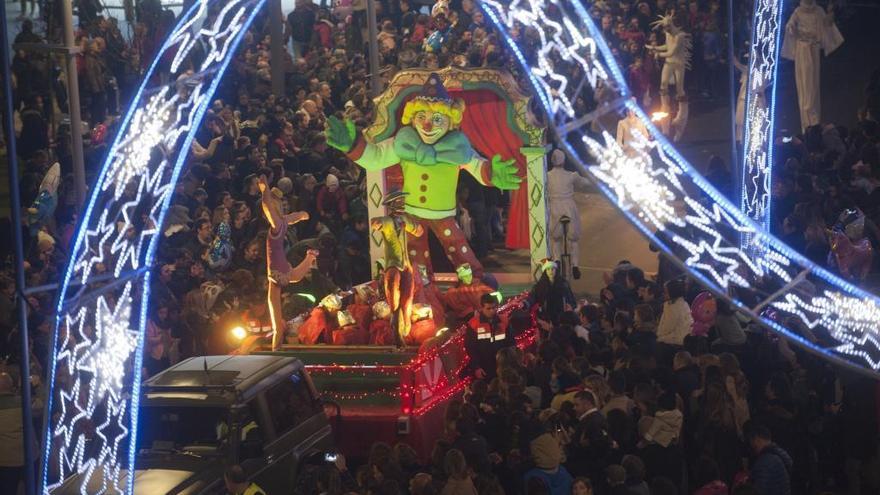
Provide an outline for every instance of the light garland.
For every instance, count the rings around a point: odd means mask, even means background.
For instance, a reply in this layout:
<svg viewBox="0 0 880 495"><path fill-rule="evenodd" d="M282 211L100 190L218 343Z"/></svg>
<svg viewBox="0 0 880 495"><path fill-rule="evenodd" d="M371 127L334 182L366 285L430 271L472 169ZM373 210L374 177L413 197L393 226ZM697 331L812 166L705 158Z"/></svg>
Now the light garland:
<svg viewBox="0 0 880 495"><path fill-rule="evenodd" d="M781 12L779 0L759 0L756 4L756 18L750 65L746 170L742 211L712 187L671 145L630 97L624 78L600 32L581 3L564 0L482 0L487 19L496 26L515 59L524 69L563 148L587 170L602 191L647 238L718 296L797 343L836 362L880 376L880 351L874 343L880 340L880 324L873 319L875 314L852 303L863 300L865 309L880 306L877 299L811 262L766 231L769 208L770 173L775 95L768 106L758 96L775 81ZM632 110L648 133L637 137L628 155L612 139L610 129L588 134L571 112L570 102L578 96L569 92L571 85L560 85L567 67L554 67L553 60L579 65L584 74L600 74L606 77L586 78L603 112ZM769 306L799 318L802 323L818 325L837 341L833 343L812 342L800 335L798 325L786 319L773 319L759 311ZM785 299L786 289L802 273L824 295L802 304ZM772 295L751 308L734 296L737 287ZM538 46L516 43L509 34L513 30L537 33ZM543 14L553 10L552 21Z"/></svg>
<svg viewBox="0 0 880 495"><path fill-rule="evenodd" d="M59 315L51 350L46 444L52 447L44 449L41 491L47 495L73 475L80 475L75 489L84 494L97 487L100 493L133 493L133 475L120 482L121 473L133 471L137 414L143 345L149 299L150 274L141 268L152 264L162 222L195 132L236 46L264 0L224 0L222 9L208 17L209 6L219 0L200 0L188 10L156 56L144 79L109 151L84 212L82 222L73 241L69 263L63 279L57 311ZM178 84L148 88L149 82L158 80L158 61L171 54L175 57L169 77ZM198 73L184 72L182 63L196 44L207 47ZM94 282L95 268L100 265L117 280L105 286ZM75 291L69 290L71 281L83 285Z"/></svg>
<svg viewBox="0 0 880 495"><path fill-rule="evenodd" d="M744 125L744 157L742 171L741 210L766 231L770 226L770 205L773 158L773 145L776 73L777 73L782 0L756 0L753 19ZM750 233L745 233L742 238L741 247L745 250L760 250L762 246L756 244ZM763 92L771 86L771 103L769 106Z"/></svg>

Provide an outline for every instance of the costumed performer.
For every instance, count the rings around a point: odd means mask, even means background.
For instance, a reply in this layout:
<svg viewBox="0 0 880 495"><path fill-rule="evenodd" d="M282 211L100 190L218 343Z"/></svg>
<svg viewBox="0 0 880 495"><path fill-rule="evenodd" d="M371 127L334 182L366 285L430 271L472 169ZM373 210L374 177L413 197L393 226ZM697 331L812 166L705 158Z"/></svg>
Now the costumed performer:
<svg viewBox="0 0 880 495"><path fill-rule="evenodd" d="M417 238L423 236L424 229L404 212L404 203L407 193L402 191L393 191L387 194L383 202L389 215L371 219L371 228L380 232L384 240L385 258L385 268L383 282L384 295L392 313L391 324L397 348L404 346L411 327L411 316L415 284L413 269L407 249L407 244L410 237Z"/></svg>
<svg viewBox="0 0 880 495"><path fill-rule="evenodd" d="M338 327L337 313L342 309L342 298L337 294L329 294L320 301L319 305L313 308L309 316L299 328L297 335L300 344L311 345L322 343L328 344L332 342L332 337L333 333Z"/></svg>
<svg viewBox="0 0 880 495"><path fill-rule="evenodd" d="M660 84L661 110L670 116L672 111L670 103L669 86L674 85L676 89L676 98L678 105L675 117L670 121L669 116L661 121L661 128L664 134L668 135L671 127L673 134L673 140L677 142L682 137L687 123L689 111L685 85L685 72L690 69L692 39L690 34L682 30L675 14L661 16L651 25L655 28L662 28L665 35L665 44L660 46L654 45L646 45L647 50L654 52L657 58L663 59Z"/></svg>
<svg viewBox="0 0 880 495"><path fill-rule="evenodd" d="M547 174L546 193L549 209L549 217L548 230L550 234L550 256L554 259L562 260L565 252L568 258L565 264L566 277L580 278L579 261L579 240L581 232L581 226L578 208L574 198L575 189L584 189L590 185L589 180L572 171L564 169L565 157L564 152L556 148L551 155L552 168ZM567 233L561 220L568 218Z"/></svg>
<svg viewBox="0 0 880 495"><path fill-rule="evenodd" d="M521 181L514 159L504 160L497 154L490 161L478 155L465 135L459 130L465 110L464 101L450 98L438 74L432 73L417 96L405 104L401 120L402 126L394 136L377 143L369 143L348 119L343 121L330 116L326 132L328 144L341 151L366 170L381 170L400 163L403 175L403 191L408 193L404 210L426 229L433 231L454 267L469 262L477 279L483 276L483 268L468 245L464 234L455 221L457 188L460 169L469 172L480 184L506 190L517 190ZM429 275L433 274L428 248L428 236L412 237L408 253L413 264L427 266Z"/></svg>
<svg viewBox="0 0 880 495"><path fill-rule="evenodd" d="M821 65L820 50L829 55L843 43L843 38L834 22L834 4L831 2L828 13L813 0L802 0L786 24L781 56L795 62L795 77L802 129L819 124L821 115L820 86L820 71Z"/></svg>
<svg viewBox="0 0 880 495"><path fill-rule="evenodd" d="M469 264L464 264L457 267L456 272L458 281L456 285L448 289L443 295L443 300L448 309L460 321L465 321L474 315L476 311L480 309L480 302L483 295L492 293L493 289L479 280L474 279L472 270Z"/></svg>
<svg viewBox="0 0 880 495"><path fill-rule="evenodd" d="M532 290L529 297L538 309L543 319L557 324L559 316L569 308L576 308L576 301L568 282L558 271L558 263L549 259L543 259L542 264L542 274Z"/></svg>
<svg viewBox="0 0 880 495"><path fill-rule="evenodd" d="M262 209L270 227L266 240L267 271L268 279L268 293L267 300L269 307L273 331L272 348L278 349L283 338L285 327L285 322L282 314L281 289L289 284L300 281L313 266L319 254L317 250L308 249L302 262L295 267L291 265L286 256L286 252L284 247L288 226L309 218L308 212L295 212L285 215L282 210L281 201L284 195L276 188L269 189L265 176L261 176L258 181L262 197L261 202Z"/></svg>

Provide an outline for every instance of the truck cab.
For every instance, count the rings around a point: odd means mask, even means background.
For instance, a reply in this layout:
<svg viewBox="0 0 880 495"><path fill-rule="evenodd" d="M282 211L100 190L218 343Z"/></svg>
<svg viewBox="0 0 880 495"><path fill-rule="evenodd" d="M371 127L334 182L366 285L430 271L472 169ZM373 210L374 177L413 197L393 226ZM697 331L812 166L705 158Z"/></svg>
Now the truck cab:
<svg viewBox="0 0 880 495"><path fill-rule="evenodd" d="M257 483L265 493L287 493L295 486L305 460L333 450L332 431L317 393L301 361L294 357L263 355L246 356L211 356L190 358L147 380L142 386L137 427L134 493L138 495L181 494L225 494L223 471L230 464L240 464L251 481ZM66 493L65 488L77 485L68 482L54 493Z"/></svg>

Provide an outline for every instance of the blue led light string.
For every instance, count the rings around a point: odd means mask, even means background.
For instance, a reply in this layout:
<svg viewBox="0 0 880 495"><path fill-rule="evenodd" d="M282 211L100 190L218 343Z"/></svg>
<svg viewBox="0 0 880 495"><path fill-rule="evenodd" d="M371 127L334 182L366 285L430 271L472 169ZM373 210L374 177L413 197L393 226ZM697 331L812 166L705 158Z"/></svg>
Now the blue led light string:
<svg viewBox="0 0 880 495"><path fill-rule="evenodd" d="M743 133L743 161L741 173L741 210L765 230L769 231L770 225L774 127L775 121L776 77L778 66L779 41L783 0L756 0L753 14L747 89L744 112ZM741 247L759 253L761 248L752 237L747 235L742 238ZM765 93L770 90L770 105L766 100Z"/></svg>
<svg viewBox="0 0 880 495"><path fill-rule="evenodd" d="M545 63L539 71L533 70L507 31L519 22L520 33L529 28L554 34L541 37L542 44L536 48L536 56L564 59L570 50L579 50L589 45L576 41L590 36L605 60L590 60L613 77L600 82L624 95L626 85L598 30L578 3L558 0L518 0L511 2L483 0L481 4L535 87L562 146L590 172L604 194L610 198L641 231L693 277L762 323L810 351L855 370L877 376L880 365L880 300L805 258L774 237L725 198L685 161L634 102L623 103L639 117L647 132L625 150L605 131L599 135L570 131L561 136L560 130L571 124L571 118L551 95L541 92L549 80L557 80L560 74L547 74ZM793 328L825 331L836 342L827 346L809 339ZM762 246L762 256L753 256L738 245L741 234ZM734 291L745 289L763 298L750 307L734 296ZM785 326L765 309L798 317L797 327ZM582 21L587 32L558 33L558 25L574 29ZM772 57L778 49L779 25L777 21L771 39L777 41ZM553 23L544 23L544 12L556 11ZM645 190L662 193L651 196ZM590 153L582 154L584 144Z"/></svg>
<svg viewBox="0 0 880 495"><path fill-rule="evenodd" d="M94 263L113 264L115 274L129 266L137 272L142 264L151 267L170 197L196 131L213 94L249 24L263 5L263 0L241 0L222 3L223 7L207 24L208 0L191 6L157 54L112 145L77 232L73 253L63 281L58 307L59 318L53 340L46 436L53 448L45 448L42 488L44 494L73 474L81 474L80 492L89 493L89 482L98 482L101 490L132 492L140 373L149 294L149 271L138 284L136 278L126 282L119 297L104 298L103 291L66 301L67 289L74 274L83 285L90 283ZM183 75L170 85L149 91L145 90L165 52L177 48L171 76ZM177 65L199 39L211 47L199 73L179 72ZM149 205L149 222L135 238L129 240L124 234L133 224L127 209ZM53 403L58 368L63 361L72 376L67 388L61 389L60 419L56 424ZM84 437L78 429L84 420L97 426L94 440L99 452L84 453ZM124 202L119 191L131 182L137 182L137 200ZM136 330L129 328L138 285L141 308ZM58 479L49 483L49 464L57 456ZM153 148L161 144L169 153L154 161ZM123 468L129 473L124 489L117 485ZM121 433L112 437L103 434L102 429L114 427ZM107 212L122 207L109 223ZM62 326L67 329L62 345L58 345ZM117 451L126 439L127 456ZM70 420L66 415L68 406L75 415ZM92 479L100 469L101 480ZM95 212L97 202L102 201L102 208ZM105 257L105 249L117 258ZM124 222L116 227L119 214ZM206 89L207 77L213 77ZM84 399L79 392L89 392ZM133 364L131 373L124 371ZM94 332L88 329L94 321Z"/></svg>

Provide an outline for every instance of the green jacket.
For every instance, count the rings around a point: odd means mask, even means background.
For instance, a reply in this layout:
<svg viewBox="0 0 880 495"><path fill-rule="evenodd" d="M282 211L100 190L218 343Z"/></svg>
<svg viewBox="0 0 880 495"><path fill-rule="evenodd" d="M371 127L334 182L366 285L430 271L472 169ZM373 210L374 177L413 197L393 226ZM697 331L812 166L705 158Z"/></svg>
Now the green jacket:
<svg viewBox="0 0 880 495"><path fill-rule="evenodd" d="M376 143L369 143L359 135L354 146L346 155L366 170L381 170L400 163L403 174L403 191L408 193L405 211L415 217L427 219L440 219L454 216L456 211L456 194L459 170L466 170L482 185L491 186L491 163L477 154L464 134L457 130L450 131L433 145L424 144L413 127L407 126L400 129L395 136Z"/></svg>

